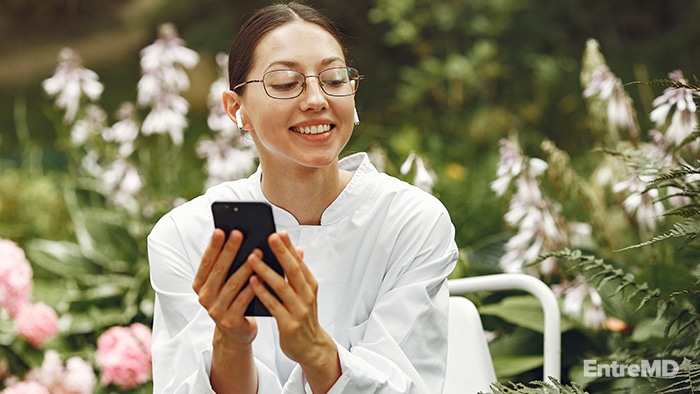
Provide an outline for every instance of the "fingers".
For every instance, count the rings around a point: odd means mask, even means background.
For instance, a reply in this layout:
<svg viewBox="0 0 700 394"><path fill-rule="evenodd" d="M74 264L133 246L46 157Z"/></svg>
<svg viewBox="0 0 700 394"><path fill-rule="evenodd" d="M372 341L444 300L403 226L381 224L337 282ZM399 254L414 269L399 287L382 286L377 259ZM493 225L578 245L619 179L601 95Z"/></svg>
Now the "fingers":
<svg viewBox="0 0 700 394"><path fill-rule="evenodd" d="M256 295L268 309L279 321L285 319L291 315L302 316L315 309L317 288L315 279L302 260L303 251L294 246L286 232L272 234L268 239L269 245L283 269L286 277L281 276L261 260L261 256L250 256L246 264L251 266L256 275L249 281ZM272 293L263 283L267 284L277 296Z"/></svg>
<svg viewBox="0 0 700 394"><path fill-rule="evenodd" d="M232 231L228 240L224 243L225 235L222 229L216 229L204 254L193 283L193 288L198 295L200 303L208 309L211 314L219 310L228 308L236 294L246 285L248 276L253 272L248 268L238 269L227 281L227 273L234 258L240 247L243 238L241 231Z"/></svg>
<svg viewBox="0 0 700 394"><path fill-rule="evenodd" d="M215 265L220 252L223 246L225 238L225 233L220 229L215 229L215 230L202 258L193 283L194 290L198 293L208 278L213 267Z"/></svg>

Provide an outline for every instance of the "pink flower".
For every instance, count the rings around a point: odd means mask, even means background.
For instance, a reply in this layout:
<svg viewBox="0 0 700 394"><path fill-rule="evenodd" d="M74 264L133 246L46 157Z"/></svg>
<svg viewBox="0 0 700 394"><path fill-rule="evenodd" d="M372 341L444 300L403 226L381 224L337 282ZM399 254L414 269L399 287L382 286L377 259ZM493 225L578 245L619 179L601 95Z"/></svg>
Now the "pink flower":
<svg viewBox="0 0 700 394"><path fill-rule="evenodd" d="M39 383L31 381L26 381L24 382L20 382L11 386L6 389L2 391L2 394L51 394L49 390L45 387Z"/></svg>
<svg viewBox="0 0 700 394"><path fill-rule="evenodd" d="M53 337L58 332L58 317L55 311L50 307L45 304L40 302L40 303L26 305L15 317L15 326L20 336L26 339L33 346L38 348Z"/></svg>
<svg viewBox="0 0 700 394"><path fill-rule="evenodd" d="M133 388L150 380L151 376L151 332L149 328L139 323L135 323L128 327L111 327L99 337L97 343L96 360L101 369L101 378L104 385L114 384L126 389Z"/></svg>
<svg viewBox="0 0 700 394"><path fill-rule="evenodd" d="M50 350L45 353L44 360L40 368L35 368L29 371L26 377L26 381L32 381L37 382L48 388L52 394L89 394L93 392L96 380L95 374L90 364L78 357L72 357L68 359L65 366L61 360L59 355L56 351Z"/></svg>
<svg viewBox="0 0 700 394"><path fill-rule="evenodd" d="M0 239L0 307L7 309L12 318L19 312L21 308L30 303L31 293L32 277L33 273L30 264L26 258L24 252L17 244L12 241L4 239Z"/></svg>
<svg viewBox="0 0 700 394"><path fill-rule="evenodd" d="M92 366L84 360L78 357L71 357L66 363L65 375L62 382L62 385L64 392L72 394L91 394L95 385L96 379Z"/></svg>

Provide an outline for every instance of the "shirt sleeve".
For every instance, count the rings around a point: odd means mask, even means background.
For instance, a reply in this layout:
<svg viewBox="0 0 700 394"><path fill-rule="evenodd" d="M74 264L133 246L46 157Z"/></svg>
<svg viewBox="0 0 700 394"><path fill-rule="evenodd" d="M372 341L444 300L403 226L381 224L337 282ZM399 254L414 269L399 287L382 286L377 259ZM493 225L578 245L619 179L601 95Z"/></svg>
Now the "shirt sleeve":
<svg viewBox="0 0 700 394"><path fill-rule="evenodd" d="M458 257L458 250L454 240L454 230L448 216L445 212L420 231L415 231L396 245L394 260L404 262L392 265L386 274L380 294L368 319L350 330L352 345L349 350L338 346L342 375L331 389L328 394L351 393L371 393L394 394L417 393L432 394L442 392L446 371L447 349L447 325L449 301L447 277L454 267Z"/></svg>
<svg viewBox="0 0 700 394"><path fill-rule="evenodd" d="M181 237L173 218L167 215L156 224L148 238L148 249L151 274L151 284L156 294L154 315L152 349L153 371L153 393L214 393L210 383L211 358L214 323L199 302L196 293L191 289L197 265L192 262L193 257L188 256L188 247ZM259 360L255 360L259 381L259 393L279 393L282 389L277 376ZM206 245L208 233L203 231L205 237L197 241ZM190 227L189 231L196 231Z"/></svg>

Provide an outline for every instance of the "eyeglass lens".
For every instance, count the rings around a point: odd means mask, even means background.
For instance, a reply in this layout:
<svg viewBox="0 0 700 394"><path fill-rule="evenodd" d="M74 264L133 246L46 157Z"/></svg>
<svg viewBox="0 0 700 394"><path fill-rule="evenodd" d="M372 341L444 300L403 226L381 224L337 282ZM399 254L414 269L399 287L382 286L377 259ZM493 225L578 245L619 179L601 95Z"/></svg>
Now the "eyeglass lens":
<svg viewBox="0 0 700 394"><path fill-rule="evenodd" d="M338 67L336 68L330 68L322 71L316 76L311 75L307 76L297 71L291 70L273 70L266 73L263 77L263 85L268 95L274 98L293 98L299 96L302 92L305 86L306 78L313 77L318 78L322 90L327 94L331 96L346 96L354 94L357 89L359 81L359 75L356 69L345 67Z"/></svg>

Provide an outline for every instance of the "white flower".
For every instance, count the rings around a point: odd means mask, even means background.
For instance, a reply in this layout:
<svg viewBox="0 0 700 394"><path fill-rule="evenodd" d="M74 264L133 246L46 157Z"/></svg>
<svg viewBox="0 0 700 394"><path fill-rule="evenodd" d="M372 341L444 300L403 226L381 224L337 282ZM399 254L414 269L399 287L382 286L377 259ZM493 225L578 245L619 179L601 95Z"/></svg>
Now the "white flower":
<svg viewBox="0 0 700 394"><path fill-rule="evenodd" d="M81 60L77 53L67 47L60 51L58 58L59 63L53 76L43 81L42 86L45 92L51 96L56 96L55 103L56 107L65 110L64 118L64 122L68 124L72 123L75 119L83 96L93 101L98 100L103 91L103 85L98 81L98 76L94 71L81 67Z"/></svg>
<svg viewBox="0 0 700 394"><path fill-rule="evenodd" d="M654 108L650 114L650 118L658 127L662 127L666 126L669 114L673 108L673 114L666 130L666 136L667 140L677 146L687 137L691 134L696 127L698 122L696 112L697 109L693 97L696 93L692 89L671 87L664 90L662 95L654 99L652 104ZM686 82L680 71L676 71L669 74L671 80L685 84Z"/></svg>
<svg viewBox="0 0 700 394"><path fill-rule="evenodd" d="M658 201L659 193L658 189L647 189L647 185L644 181L644 177L635 172L633 172L628 179L617 183L612 187L613 193L628 193L622 203L627 213L634 214L637 221L641 227L654 232L657 223L663 220L664 207L662 202Z"/></svg>
<svg viewBox="0 0 700 394"><path fill-rule="evenodd" d="M99 179L102 179L102 187L103 191L115 205L121 206L132 212L137 212L139 206L136 197L142 186L142 182L137 168L132 164L123 159L117 159L109 165L107 169L103 171Z"/></svg>
<svg viewBox="0 0 700 394"><path fill-rule="evenodd" d="M432 193L432 188L435 182L435 176L432 172L428 170L422 157L421 157L414 152L411 152L400 168L400 171L402 175L408 174L415 163L415 171L413 184L423 190L429 193Z"/></svg>
<svg viewBox="0 0 700 394"><path fill-rule="evenodd" d="M603 308L602 299L599 293L593 287L589 285L584 277L578 276L571 282L565 286L558 285L553 287L554 292L563 296L562 307L562 312L571 317L579 320L587 327L595 329L601 328L606 320L606 315Z"/></svg>
<svg viewBox="0 0 700 394"><path fill-rule="evenodd" d="M109 128L103 130L102 135L103 139L108 142L117 142L119 145L119 155L122 157L127 157L133 152L134 148L133 144L139 133L139 125L134 118L134 115L136 110L134 105L130 103L123 103L117 112L117 117L118 121Z"/></svg>
<svg viewBox="0 0 700 394"><path fill-rule="evenodd" d="M517 142L507 139L501 139L499 143L500 145L499 149L500 157L497 173L497 179L491 183L491 189L499 196L503 196L507 190L513 178L519 175L522 169L524 161L523 155Z"/></svg>
<svg viewBox="0 0 700 394"><path fill-rule="evenodd" d="M206 158L205 170L208 176L206 186L209 187L224 181L239 179L250 174L254 167L257 153L252 142L248 139L241 136L235 136L220 135L214 140L201 140L197 146L197 153L199 157Z"/></svg>
<svg viewBox="0 0 700 394"><path fill-rule="evenodd" d="M604 63L593 70L589 84L584 88L583 95L586 99L595 97L606 105L606 112L608 121L611 126L620 128L628 131L630 135L636 137L639 133L637 125L635 121L631 98L627 95L621 82L609 68Z"/></svg>
<svg viewBox="0 0 700 394"><path fill-rule="evenodd" d="M207 120L209 128L213 130L228 136L239 132L237 127L229 117L223 106L222 97L222 93L228 89L227 67L228 61L227 55L223 53L218 53L215 58L219 69L219 77L211 85L207 99L207 103L209 110L209 115Z"/></svg>
<svg viewBox="0 0 700 394"><path fill-rule="evenodd" d="M506 223L518 231L504 246L505 252L499 260L500 267L506 272L522 272L523 267L536 261L543 254L568 246L569 235L559 216L561 209L560 205L550 201L543 195L538 178L548 170L548 162L537 158L529 158L523 155L516 140L503 140L499 143L501 156L497 172L498 178L491 184L491 188L500 196L504 195L509 185L514 181L515 189L509 203L509 208L503 217ZM538 273L549 274L556 268L556 260L552 257L543 260L537 267L528 270L534 275Z"/></svg>
<svg viewBox="0 0 700 394"><path fill-rule="evenodd" d="M159 27L159 38L152 44L144 48L141 52L141 68L146 71L151 71L163 68L169 68L178 65L188 68L194 67L199 61L199 55L194 51L188 48L184 47L184 41L180 38L174 25L170 23L166 23Z"/></svg>
<svg viewBox="0 0 700 394"><path fill-rule="evenodd" d="M137 103L142 106L151 107L151 111L146 117L142 126L142 131L145 135L169 133L175 145L181 145L184 139L183 134L188 122L186 116L189 110L189 103L179 94L183 91L188 89L190 85L189 79L184 69L194 67L199 61L199 54L184 46L184 41L178 37L176 30L172 24L163 24L159 30L159 37L153 44L148 46L141 51L141 67L144 74L138 83Z"/></svg>

